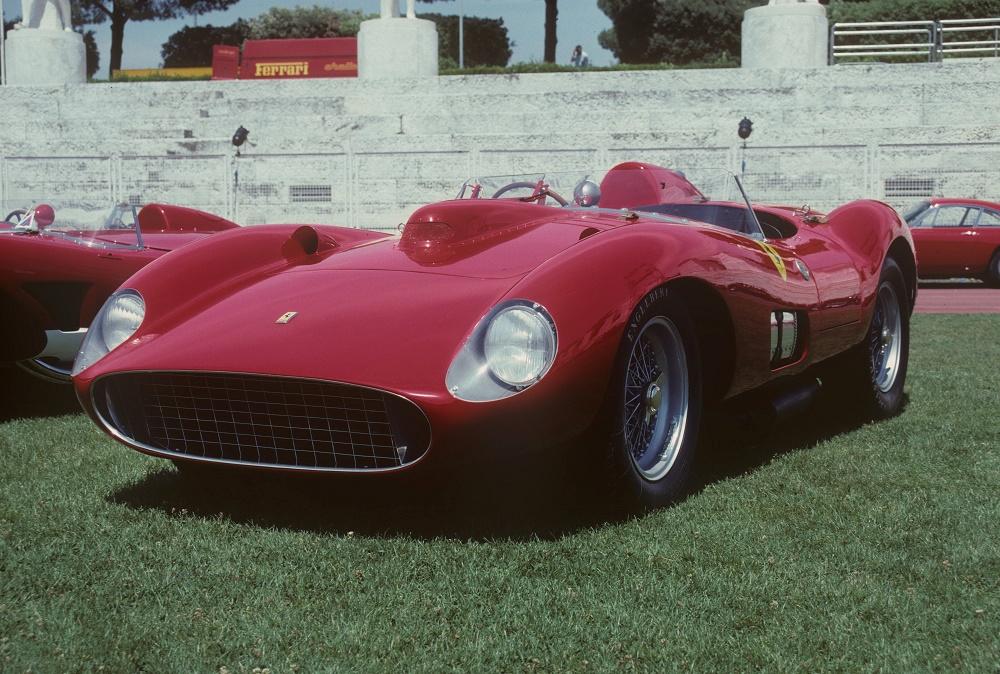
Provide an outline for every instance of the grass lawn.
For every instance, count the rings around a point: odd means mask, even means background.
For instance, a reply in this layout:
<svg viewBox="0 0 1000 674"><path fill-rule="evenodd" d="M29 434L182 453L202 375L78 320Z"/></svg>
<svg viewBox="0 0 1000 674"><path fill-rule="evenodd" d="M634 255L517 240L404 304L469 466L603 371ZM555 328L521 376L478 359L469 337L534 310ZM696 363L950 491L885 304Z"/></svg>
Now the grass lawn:
<svg viewBox="0 0 1000 674"><path fill-rule="evenodd" d="M702 672L773 671L998 671L1000 652L1000 316L914 316L908 406L901 416L879 424L845 427L828 408L757 443L734 435L702 458L701 488L677 506L634 520L603 522L562 490L549 494L543 477L515 496L505 496L516 475L485 476L469 489L351 480L265 489L256 483L200 488L181 481L170 463L141 456L110 441L80 414L42 417L42 396L55 411L72 412L72 400L6 372L4 417L36 410L34 417L0 422L0 670L7 672L137 671L178 672L446 671L687 670Z"/></svg>

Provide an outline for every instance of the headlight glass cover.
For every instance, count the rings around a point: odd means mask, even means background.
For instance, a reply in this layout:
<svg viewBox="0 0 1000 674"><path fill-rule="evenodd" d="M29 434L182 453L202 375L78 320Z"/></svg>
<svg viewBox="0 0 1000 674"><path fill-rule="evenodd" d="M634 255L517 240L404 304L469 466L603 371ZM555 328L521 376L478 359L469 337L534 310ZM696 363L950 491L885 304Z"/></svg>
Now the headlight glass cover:
<svg viewBox="0 0 1000 674"><path fill-rule="evenodd" d="M497 400L511 396L531 386L544 377L554 361L557 350L557 334L555 324L549 313L539 304L524 300L511 300L498 305L479 321L448 370L445 384L454 397L467 401L480 402Z"/></svg>
<svg viewBox="0 0 1000 674"><path fill-rule="evenodd" d="M128 289L116 292L105 303L91 324L73 366L72 375L75 376L101 359L130 338L140 327L144 318L145 306L143 298L137 291Z"/></svg>

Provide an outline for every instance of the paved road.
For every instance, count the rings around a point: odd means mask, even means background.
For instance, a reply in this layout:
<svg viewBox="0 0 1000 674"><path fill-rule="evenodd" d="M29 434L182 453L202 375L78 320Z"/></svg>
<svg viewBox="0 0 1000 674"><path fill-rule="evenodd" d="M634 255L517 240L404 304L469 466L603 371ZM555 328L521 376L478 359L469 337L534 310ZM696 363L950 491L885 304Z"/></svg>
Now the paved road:
<svg viewBox="0 0 1000 674"><path fill-rule="evenodd" d="M1000 313L1000 289L986 287L982 284L940 283L922 283L919 288L915 310L918 313Z"/></svg>

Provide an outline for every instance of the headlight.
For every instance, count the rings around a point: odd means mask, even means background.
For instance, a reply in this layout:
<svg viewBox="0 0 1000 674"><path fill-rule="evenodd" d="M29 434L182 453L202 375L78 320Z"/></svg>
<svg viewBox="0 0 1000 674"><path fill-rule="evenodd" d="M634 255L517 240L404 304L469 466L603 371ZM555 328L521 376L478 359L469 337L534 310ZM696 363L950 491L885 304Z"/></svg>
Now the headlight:
<svg viewBox="0 0 1000 674"><path fill-rule="evenodd" d="M98 361L130 338L140 327L144 317L145 307L143 299L139 293L133 290L123 290L115 293L107 300L91 324L73 366L72 375L75 376Z"/></svg>
<svg viewBox="0 0 1000 674"><path fill-rule="evenodd" d="M550 362L555 350L555 335L550 323L538 311L527 306L514 306L502 310L493 317L486 332L484 343L484 353L486 361L494 375L502 381L513 386L523 386L538 379Z"/></svg>
<svg viewBox="0 0 1000 674"><path fill-rule="evenodd" d="M450 366L446 378L446 384L452 395L459 399L476 402L498 400L515 394L539 381L546 373L554 361L557 349L557 336L554 322L546 310L538 304L522 300L514 300L500 304L480 320Z"/></svg>

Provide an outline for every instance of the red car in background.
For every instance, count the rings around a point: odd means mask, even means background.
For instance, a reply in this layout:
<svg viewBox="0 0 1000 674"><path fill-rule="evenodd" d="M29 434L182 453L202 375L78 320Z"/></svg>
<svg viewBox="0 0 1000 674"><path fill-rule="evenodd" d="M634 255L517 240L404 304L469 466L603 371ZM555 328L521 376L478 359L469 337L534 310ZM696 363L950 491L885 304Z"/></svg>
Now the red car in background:
<svg viewBox="0 0 1000 674"><path fill-rule="evenodd" d="M583 173L469 179L455 198L416 209L398 235L329 226L267 225L224 232L139 271L100 310L74 364L74 386L87 413L111 436L138 451L173 460L185 474L217 475L219 471L261 470L291 473L444 474L456 465L479 465L463 479L490 480L490 465L511 461L518 452L551 453L594 473L606 488L597 495L634 511L663 505L680 496L691 473L704 409L728 405L775 416L807 407L818 391L817 375L847 404L875 418L893 415L902 408L916 272L909 230L892 207L873 201L854 201L825 214L789 207L751 206L736 175L698 171L688 174L631 161L608 170L599 183Z"/></svg>
<svg viewBox="0 0 1000 674"><path fill-rule="evenodd" d="M236 228L236 224L214 215L182 207L150 204L140 210L128 204L115 205L110 214L86 209L60 208L58 214L52 206L45 204L8 214L0 234L0 363L15 363L48 380L68 382L70 370L88 325L106 299L131 275L163 254L218 231Z"/></svg>
<svg viewBox="0 0 1000 674"><path fill-rule="evenodd" d="M969 199L954 199L936 198L922 202L907 212L905 218L911 228L917 256L919 278L926 279L965 277L980 278L993 286L1000 286L1000 203Z"/></svg>

